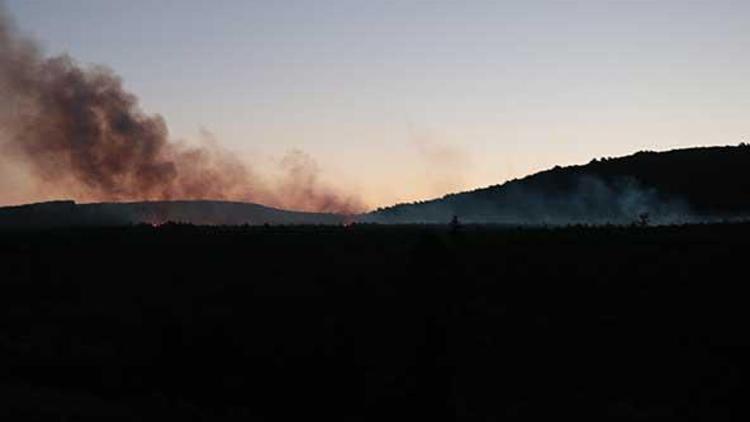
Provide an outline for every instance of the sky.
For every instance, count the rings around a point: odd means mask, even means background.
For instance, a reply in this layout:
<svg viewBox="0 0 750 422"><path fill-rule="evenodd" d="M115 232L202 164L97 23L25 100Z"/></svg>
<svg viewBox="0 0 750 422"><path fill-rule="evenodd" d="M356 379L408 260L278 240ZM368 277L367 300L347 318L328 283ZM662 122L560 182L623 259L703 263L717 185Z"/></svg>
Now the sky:
<svg viewBox="0 0 750 422"><path fill-rule="evenodd" d="M164 116L173 139L192 142L210 135L217 143L260 170L275 167L288 151L303 150L315 159L326 182L359 195L369 208L435 197L451 192L496 184L557 165L582 164L596 158L691 146L737 144L750 136L750 1L423 1L339 0L311 1L185 0L4 0L22 31L37 38L48 55L68 53L84 64L106 64L123 78L126 88L139 96L143 110Z"/></svg>

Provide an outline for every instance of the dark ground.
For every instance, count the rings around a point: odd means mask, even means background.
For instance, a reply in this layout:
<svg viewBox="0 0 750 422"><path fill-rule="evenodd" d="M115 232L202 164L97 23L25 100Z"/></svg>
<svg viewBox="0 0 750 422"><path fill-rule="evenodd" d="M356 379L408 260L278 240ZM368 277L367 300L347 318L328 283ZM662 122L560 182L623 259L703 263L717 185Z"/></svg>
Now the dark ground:
<svg viewBox="0 0 750 422"><path fill-rule="evenodd" d="M576 420L748 420L750 349L747 269L750 249L750 224L649 228L597 228L531 229L397 226L208 228L177 225L0 233L0 414L7 420L133 420L314 420L321 415L327 420L560 420L569 414Z"/></svg>

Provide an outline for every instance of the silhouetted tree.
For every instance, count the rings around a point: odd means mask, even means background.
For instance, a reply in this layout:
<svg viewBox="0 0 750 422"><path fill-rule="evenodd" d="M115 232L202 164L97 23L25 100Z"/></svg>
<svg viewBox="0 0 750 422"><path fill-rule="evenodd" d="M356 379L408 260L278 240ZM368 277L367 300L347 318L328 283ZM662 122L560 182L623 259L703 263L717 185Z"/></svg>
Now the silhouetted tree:
<svg viewBox="0 0 750 422"><path fill-rule="evenodd" d="M450 225L452 233L453 232L457 231L460 227L461 224L457 215L454 215L451 220Z"/></svg>

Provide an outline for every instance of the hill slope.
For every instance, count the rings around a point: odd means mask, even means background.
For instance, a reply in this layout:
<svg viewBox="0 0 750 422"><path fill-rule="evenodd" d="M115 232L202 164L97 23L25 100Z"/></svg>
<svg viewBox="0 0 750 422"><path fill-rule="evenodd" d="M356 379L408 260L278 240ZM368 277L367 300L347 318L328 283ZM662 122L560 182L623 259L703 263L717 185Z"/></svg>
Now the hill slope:
<svg viewBox="0 0 750 422"><path fill-rule="evenodd" d="M189 222L195 224L228 225L255 224L338 224L344 221L345 216L333 214L299 212L282 210L249 203L218 201L164 201L121 203L76 204L72 201L55 201L43 203L0 208L0 228L9 228L123 225L143 223L157 224L169 221L178 222Z"/></svg>
<svg viewBox="0 0 750 422"><path fill-rule="evenodd" d="M589 164L555 168L499 185L445 196L439 199L392 206L354 217L357 221L383 223L446 223L455 215L465 222L516 224L631 223L648 214L648 221L659 223L690 222L729 218L743 218L750 214L750 147L744 144L734 147L707 147L658 152L641 152L620 158L593 160ZM122 225L171 221L223 225L256 224L342 224L348 216L334 214L287 211L249 203L218 201L166 201L118 203L77 204L71 200L0 208L0 228Z"/></svg>
<svg viewBox="0 0 750 422"><path fill-rule="evenodd" d="M435 200L399 205L377 210L364 216L363 221L389 223L431 222L447 222L456 214L462 221L519 224L566 223L627 223L635 221L643 214L648 214L651 222L676 222L741 217L750 213L750 147L742 144L735 147L708 147L656 152L641 152L620 158L595 160L585 165L558 167L499 185L446 196Z"/></svg>

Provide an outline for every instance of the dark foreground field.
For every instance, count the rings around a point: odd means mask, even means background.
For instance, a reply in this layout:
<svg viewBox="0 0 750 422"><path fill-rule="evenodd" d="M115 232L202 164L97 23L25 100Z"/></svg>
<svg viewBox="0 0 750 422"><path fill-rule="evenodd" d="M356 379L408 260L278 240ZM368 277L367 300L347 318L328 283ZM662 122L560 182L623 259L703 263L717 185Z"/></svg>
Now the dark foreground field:
<svg viewBox="0 0 750 422"><path fill-rule="evenodd" d="M176 416L186 420L341 420L562 420L566 415L603 420L738 420L748 418L750 349L747 269L750 257L750 224L652 228L599 228L531 229L355 226L347 227L229 228L225 229L167 225L159 228L146 227L0 233L0 414L11 420L161 420Z"/></svg>

